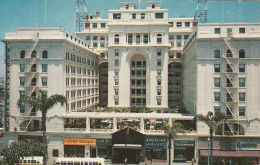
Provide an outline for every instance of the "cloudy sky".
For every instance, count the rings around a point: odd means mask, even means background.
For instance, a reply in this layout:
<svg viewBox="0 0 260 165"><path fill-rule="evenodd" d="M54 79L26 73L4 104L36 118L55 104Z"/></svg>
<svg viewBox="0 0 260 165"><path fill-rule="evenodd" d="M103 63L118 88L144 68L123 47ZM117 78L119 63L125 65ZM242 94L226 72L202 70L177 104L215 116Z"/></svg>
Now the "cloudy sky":
<svg viewBox="0 0 260 165"><path fill-rule="evenodd" d="M15 32L17 27L52 26L60 26L72 33L74 33L76 28L75 21L75 4L76 0L46 0L46 23L44 18L45 0L0 0L0 39L4 39L4 34L7 32ZM237 1L217 0L217 1L208 1L208 22L260 22L260 2L256 0L254 1ZM162 4L162 8L169 10L169 17L180 17L181 13L188 17L193 17L196 9L196 0L161 0ZM119 2L131 1L136 2L136 6L139 7L139 0L86 0L88 13L93 14L97 11L99 11L103 18L107 18L108 9L119 9ZM4 75L4 44L0 42L0 77ZM145 8L145 0L140 0L140 7ZM156 2L160 0L152 0Z"/></svg>

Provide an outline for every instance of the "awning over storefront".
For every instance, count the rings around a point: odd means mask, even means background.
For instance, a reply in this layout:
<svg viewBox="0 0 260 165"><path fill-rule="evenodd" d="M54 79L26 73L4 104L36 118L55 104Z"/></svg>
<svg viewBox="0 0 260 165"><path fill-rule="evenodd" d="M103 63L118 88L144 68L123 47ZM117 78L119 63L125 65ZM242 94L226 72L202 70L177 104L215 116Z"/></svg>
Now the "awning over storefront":
<svg viewBox="0 0 260 165"><path fill-rule="evenodd" d="M227 151L213 150L213 156L216 157L260 157L260 151L247 151L249 150L245 151L246 150L238 151ZM200 150L200 156L208 156L208 150Z"/></svg>

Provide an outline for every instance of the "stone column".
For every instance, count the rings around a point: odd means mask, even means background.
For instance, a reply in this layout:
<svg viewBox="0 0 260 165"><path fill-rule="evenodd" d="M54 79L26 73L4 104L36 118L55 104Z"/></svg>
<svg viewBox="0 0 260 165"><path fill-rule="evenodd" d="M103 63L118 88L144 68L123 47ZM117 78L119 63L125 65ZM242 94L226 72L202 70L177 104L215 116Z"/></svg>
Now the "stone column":
<svg viewBox="0 0 260 165"><path fill-rule="evenodd" d="M143 117L141 117L140 124L140 132L144 132L144 121Z"/></svg>
<svg viewBox="0 0 260 165"><path fill-rule="evenodd" d="M88 116L86 119L86 132L89 132L90 130L90 118Z"/></svg>
<svg viewBox="0 0 260 165"><path fill-rule="evenodd" d="M113 132L117 131L117 118L115 116L113 119Z"/></svg>

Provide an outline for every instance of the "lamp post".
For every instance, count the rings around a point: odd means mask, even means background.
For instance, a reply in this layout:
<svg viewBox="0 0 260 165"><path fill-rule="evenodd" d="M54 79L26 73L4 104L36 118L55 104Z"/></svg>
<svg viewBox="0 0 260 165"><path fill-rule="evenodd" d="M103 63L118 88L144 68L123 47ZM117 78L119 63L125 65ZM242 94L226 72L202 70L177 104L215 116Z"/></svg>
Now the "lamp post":
<svg viewBox="0 0 260 165"><path fill-rule="evenodd" d="M210 138L208 136L208 165L210 165L210 156L209 158L210 153L209 149L210 143Z"/></svg>

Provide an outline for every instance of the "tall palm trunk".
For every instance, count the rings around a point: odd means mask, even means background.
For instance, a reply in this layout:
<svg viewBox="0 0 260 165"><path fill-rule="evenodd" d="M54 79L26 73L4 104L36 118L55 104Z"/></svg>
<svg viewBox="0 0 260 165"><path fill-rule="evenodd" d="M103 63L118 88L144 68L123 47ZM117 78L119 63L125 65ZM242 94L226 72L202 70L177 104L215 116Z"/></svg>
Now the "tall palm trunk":
<svg viewBox="0 0 260 165"><path fill-rule="evenodd" d="M169 138L169 143L168 147L169 155L169 165L171 165L171 138Z"/></svg>
<svg viewBox="0 0 260 165"><path fill-rule="evenodd" d="M47 149L46 134L46 111L43 110L42 113L42 124L43 138L43 142L44 148L46 155L46 159L45 157L43 161L44 165L46 165L47 161L47 155L48 157Z"/></svg>
<svg viewBox="0 0 260 165"><path fill-rule="evenodd" d="M210 128L210 165L213 165L213 128Z"/></svg>

